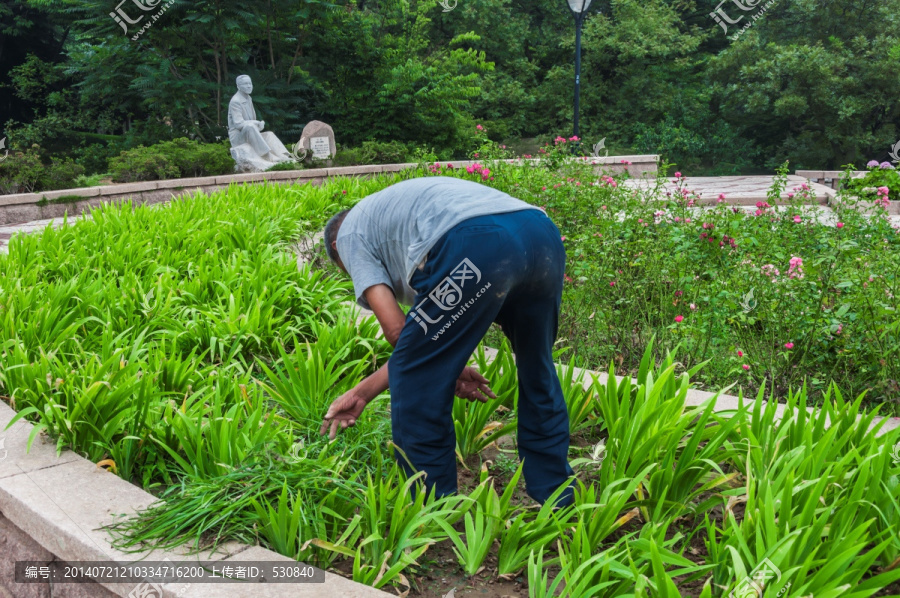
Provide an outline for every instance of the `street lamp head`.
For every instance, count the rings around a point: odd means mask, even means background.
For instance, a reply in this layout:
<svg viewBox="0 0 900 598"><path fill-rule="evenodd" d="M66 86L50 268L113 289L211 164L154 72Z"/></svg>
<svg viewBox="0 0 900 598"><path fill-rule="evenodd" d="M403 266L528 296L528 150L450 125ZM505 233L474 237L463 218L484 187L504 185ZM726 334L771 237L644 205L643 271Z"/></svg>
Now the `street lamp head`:
<svg viewBox="0 0 900 598"><path fill-rule="evenodd" d="M569 7L573 14L577 16L583 14L588 10L591 0L567 0Z"/></svg>

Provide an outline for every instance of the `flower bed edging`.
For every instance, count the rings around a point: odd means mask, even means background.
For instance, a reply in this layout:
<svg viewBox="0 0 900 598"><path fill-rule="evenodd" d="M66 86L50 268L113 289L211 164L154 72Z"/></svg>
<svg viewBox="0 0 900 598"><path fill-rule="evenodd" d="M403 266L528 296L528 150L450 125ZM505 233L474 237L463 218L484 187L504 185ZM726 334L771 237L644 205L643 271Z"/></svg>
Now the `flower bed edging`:
<svg viewBox="0 0 900 598"><path fill-rule="evenodd" d="M319 184L332 177L343 176L368 176L384 173L396 172L417 167L418 163L402 163L398 164L367 165L258 173L252 173L128 183L104 186L9 195L0 195L0 225L23 223L31 221L80 214L84 211L112 201L132 200L137 204L154 204L202 191L206 193L226 188L232 184L268 182L278 184L310 183ZM627 168L634 174L642 176L656 173L658 156L653 155L640 156L613 156L602 158L590 158L598 175L601 170L618 173ZM464 167L475 163L475 161L442 161L440 164ZM506 162L522 162L518 159Z"/></svg>
<svg viewBox="0 0 900 598"><path fill-rule="evenodd" d="M13 575L15 561L33 557L69 561L106 561L129 562L141 560L162 561L168 559L175 561L223 560L234 561L295 561L261 547L228 542L215 551L189 556L187 547L180 551L151 550L139 553L124 553L112 547L109 535L102 527L148 506L156 500L152 495L70 451L65 451L57 457L54 444L44 444L36 439L29 452L25 450L33 425L21 420L9 429L5 429L16 413L7 405L0 403L0 438L4 439L0 453L0 531L6 544L23 548L14 552L7 549L0 558L0 597L4 589L14 596L50 596L49 584L16 584ZM326 571L325 584L253 584L253 596L275 598L309 598L323 596L369 598L391 595ZM249 589L245 584L200 584L174 583L161 585L164 598L236 598L248 595ZM67 595L106 598L128 596L137 586L133 583L105 583L101 585L79 584L66 586Z"/></svg>

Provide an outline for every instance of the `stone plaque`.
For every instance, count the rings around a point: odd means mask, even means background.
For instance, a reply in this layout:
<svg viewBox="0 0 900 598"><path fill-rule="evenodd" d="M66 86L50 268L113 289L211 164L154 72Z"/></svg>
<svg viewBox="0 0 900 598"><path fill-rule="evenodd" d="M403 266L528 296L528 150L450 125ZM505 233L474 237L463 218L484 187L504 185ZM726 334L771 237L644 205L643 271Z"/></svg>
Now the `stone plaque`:
<svg viewBox="0 0 900 598"><path fill-rule="evenodd" d="M333 129L326 123L319 121L311 121L303 128L299 145L308 151L307 155L313 158L321 160L329 160L334 157L336 150L336 146Z"/></svg>
<svg viewBox="0 0 900 598"><path fill-rule="evenodd" d="M328 137L314 137L310 139L310 147L313 157L317 159L328 159L332 156L330 144Z"/></svg>

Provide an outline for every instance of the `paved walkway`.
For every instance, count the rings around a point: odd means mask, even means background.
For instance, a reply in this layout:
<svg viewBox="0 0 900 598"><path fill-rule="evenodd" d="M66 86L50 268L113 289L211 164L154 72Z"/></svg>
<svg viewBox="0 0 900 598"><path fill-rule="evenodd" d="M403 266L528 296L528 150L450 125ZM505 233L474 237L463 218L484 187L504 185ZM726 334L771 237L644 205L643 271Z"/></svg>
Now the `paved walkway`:
<svg viewBox="0 0 900 598"><path fill-rule="evenodd" d="M727 202L731 205L755 205L759 201L766 200L774 180L774 176L728 176L726 177L686 177L680 185L674 177L670 177L664 185L659 199L666 199L666 192L674 193L681 186L698 194L704 202L714 203L720 194L724 194ZM834 190L824 185L810 182L805 178L789 174L786 187L781 196L783 201L788 201L787 194L793 192L794 188L806 183L810 186L815 195L816 200L822 204L826 204L837 195ZM656 183L655 179L628 179L624 184L629 187L644 189L653 188Z"/></svg>
<svg viewBox="0 0 900 598"><path fill-rule="evenodd" d="M57 228L63 226L64 220L63 218L40 220L19 224L4 226L0 226L0 253L8 253L8 245L9 241L14 234L19 233L27 234L41 231L49 225L53 226ZM84 218L90 218L90 214L84 216L68 217L68 223L71 224Z"/></svg>

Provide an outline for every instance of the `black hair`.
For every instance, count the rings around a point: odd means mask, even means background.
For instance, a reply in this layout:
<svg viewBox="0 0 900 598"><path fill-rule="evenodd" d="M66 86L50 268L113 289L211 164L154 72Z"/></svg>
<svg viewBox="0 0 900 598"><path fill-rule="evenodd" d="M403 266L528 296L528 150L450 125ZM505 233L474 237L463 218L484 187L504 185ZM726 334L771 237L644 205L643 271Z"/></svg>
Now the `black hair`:
<svg viewBox="0 0 900 598"><path fill-rule="evenodd" d="M341 225L350 210L345 209L332 216L327 223L324 230L324 239L327 257L334 263L337 264L338 254L332 246L336 238Z"/></svg>

